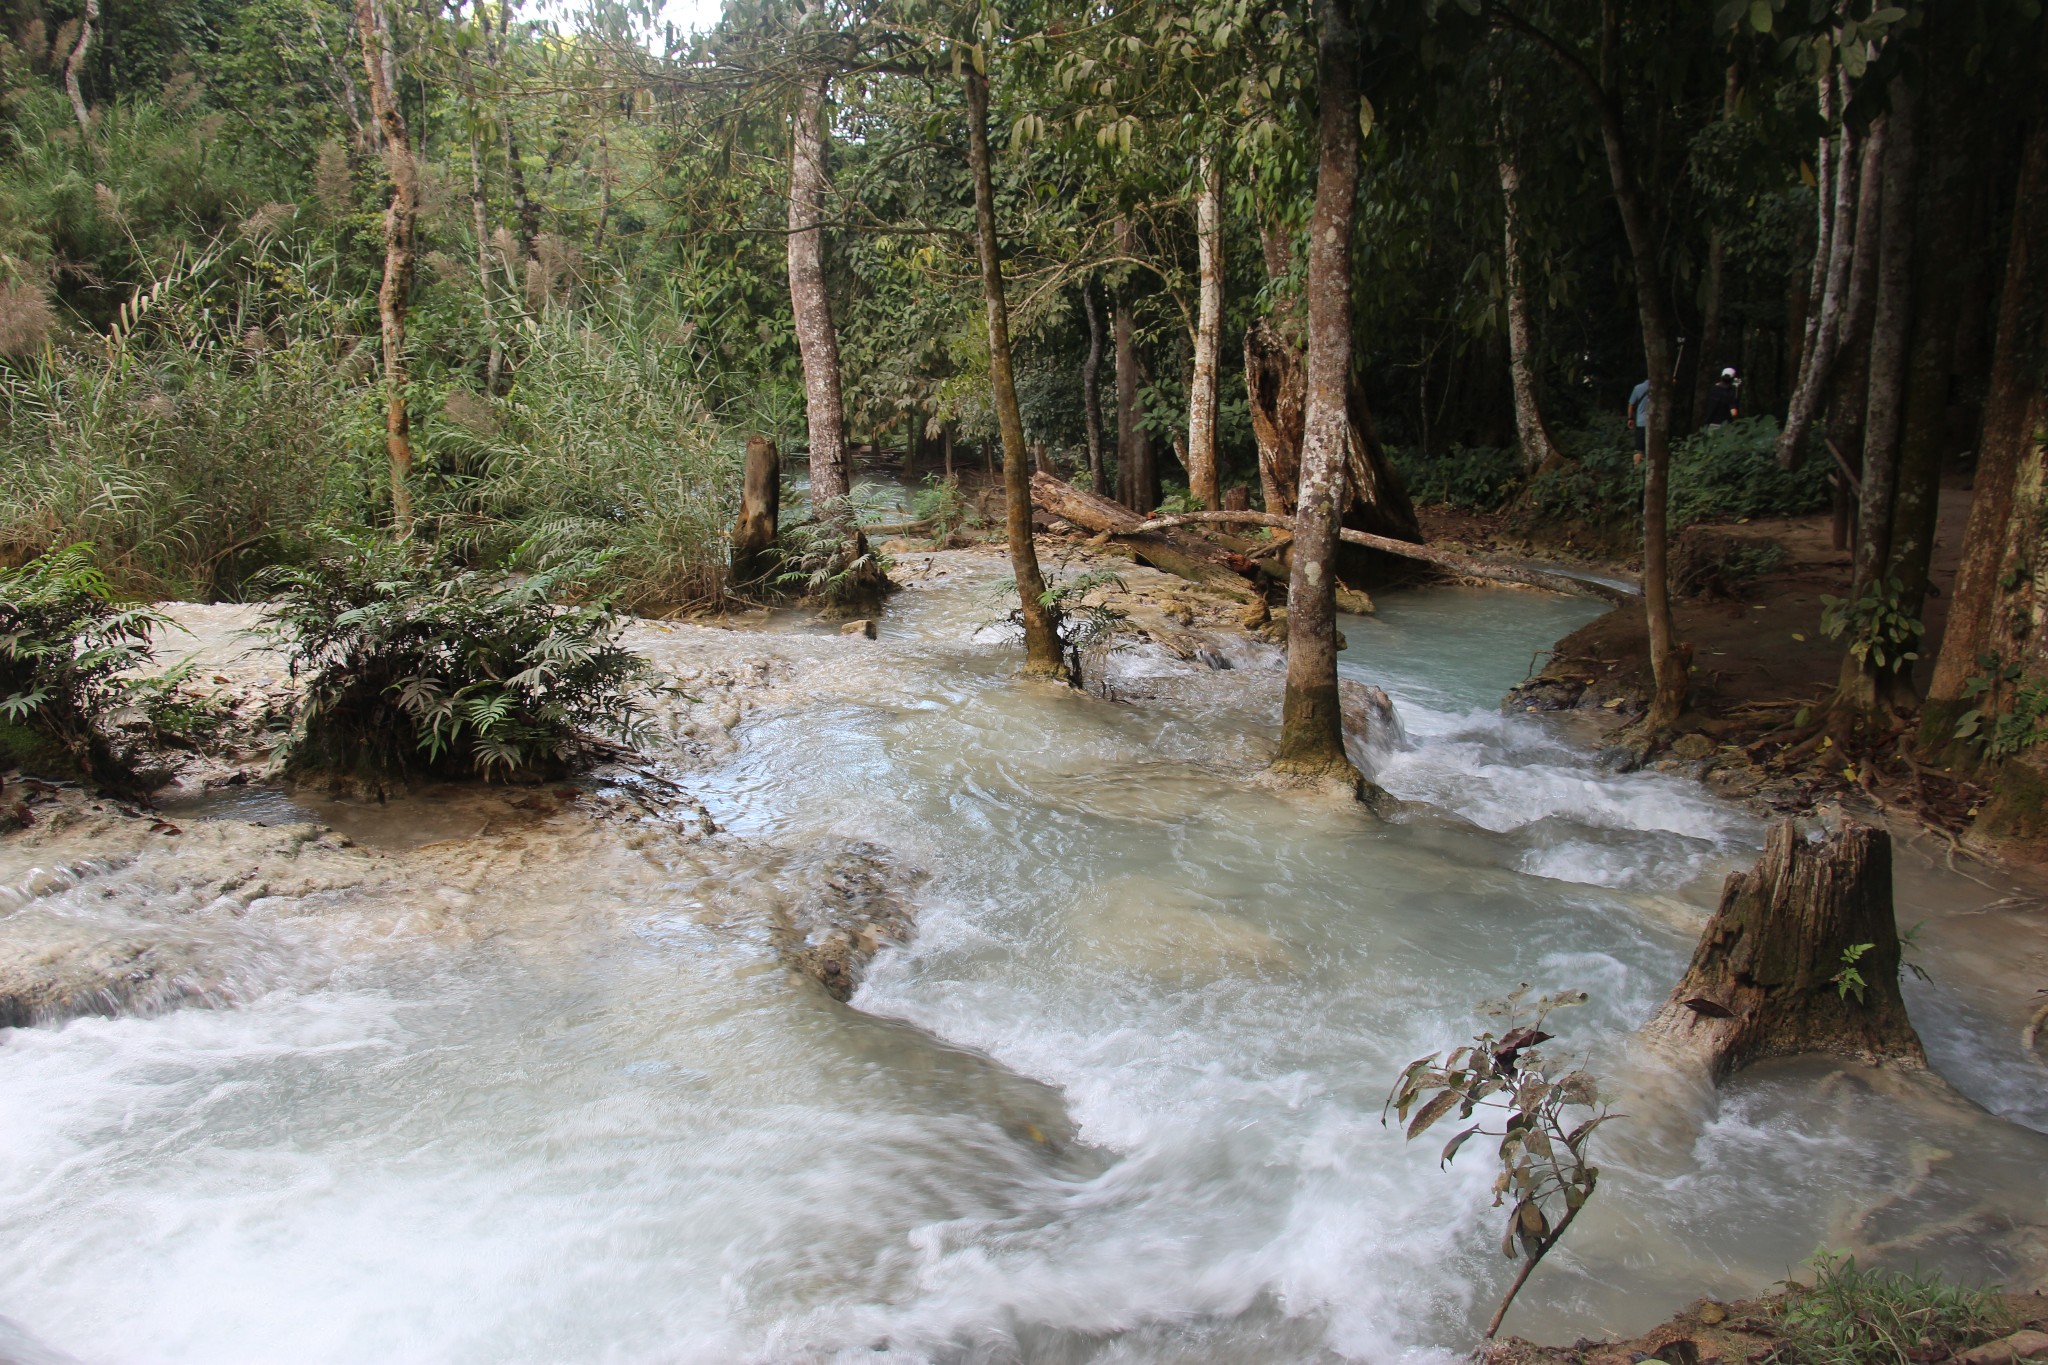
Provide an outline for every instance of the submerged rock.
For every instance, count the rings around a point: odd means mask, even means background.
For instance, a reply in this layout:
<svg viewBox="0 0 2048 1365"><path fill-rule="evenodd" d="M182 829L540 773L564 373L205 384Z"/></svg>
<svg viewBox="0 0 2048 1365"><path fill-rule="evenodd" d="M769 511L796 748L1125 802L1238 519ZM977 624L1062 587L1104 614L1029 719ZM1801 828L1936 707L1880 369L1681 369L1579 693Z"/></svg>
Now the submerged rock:
<svg viewBox="0 0 2048 1365"><path fill-rule="evenodd" d="M898 872L886 852L873 844L857 843L827 858L804 878L804 884L775 911L773 938L780 955L792 969L819 982L837 1001L851 998L867 965L884 945L908 941L915 929L915 914L904 895L924 874Z"/></svg>
<svg viewBox="0 0 2048 1365"><path fill-rule="evenodd" d="M20 915L10 918L0 936L0 1027L24 1027L80 1017L156 1013L190 1003L216 1005L228 1002L232 992L208 967L199 945L46 916Z"/></svg>

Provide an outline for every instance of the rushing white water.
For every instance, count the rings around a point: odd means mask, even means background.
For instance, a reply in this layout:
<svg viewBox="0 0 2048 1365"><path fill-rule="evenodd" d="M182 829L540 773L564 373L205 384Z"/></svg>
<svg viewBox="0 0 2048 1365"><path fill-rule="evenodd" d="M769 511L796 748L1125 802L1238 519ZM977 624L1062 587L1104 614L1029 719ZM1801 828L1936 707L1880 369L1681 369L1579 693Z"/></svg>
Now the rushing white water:
<svg viewBox="0 0 2048 1365"><path fill-rule="evenodd" d="M1522 982L1586 987L1595 1000L1562 1031L1603 1065L1674 980L1724 872L1752 857L1761 827L1674 776L1605 776L1551 724L1491 710L1530 658L1592 609L1536 594L1443 590L1390 595L1376 620L1347 620L1347 668L1394 694L1407 741L1372 757L1382 783L1410 804L1394 823L1259 793L1238 782L1269 746L1274 717L1215 682L1195 706L1143 655L1118 658L1125 705L1014 681L1010 651L975 639L990 604L968 587L907 592L831 698L756 716L734 754L695 784L729 834L698 850L623 851L613 831L526 850L480 883L371 884L268 915L177 902L147 859L50 891L36 914L162 916L243 939L253 985L241 1004L0 1034L0 1316L0 1358L52 1348L86 1362L1311 1361L1445 1358L1467 1347L1506 1278L1480 1148L1447 1173L1378 1118L1399 1065L1471 1032L1471 1004ZM1755 1291L1825 1242L1885 1245L1989 1203L2008 1219L2038 1195L2044 1139L2018 1125L1812 1065L1757 1070L1708 1108L1618 1122L1600 1195L1509 1320L1512 1329L1561 1337L1644 1326L1699 1293ZM925 870L918 939L879 958L850 1010L788 980L749 904L794 862L856 840ZM2015 944L2011 920L1972 911L2001 894L1905 867L1903 920L1934 916L1922 946L1936 979L1911 999L1939 1068L1982 1103L2042 1128L2048 1112L1998 1003L1971 984ZM1994 1214L1893 1254L1981 1278L2017 1271Z"/></svg>

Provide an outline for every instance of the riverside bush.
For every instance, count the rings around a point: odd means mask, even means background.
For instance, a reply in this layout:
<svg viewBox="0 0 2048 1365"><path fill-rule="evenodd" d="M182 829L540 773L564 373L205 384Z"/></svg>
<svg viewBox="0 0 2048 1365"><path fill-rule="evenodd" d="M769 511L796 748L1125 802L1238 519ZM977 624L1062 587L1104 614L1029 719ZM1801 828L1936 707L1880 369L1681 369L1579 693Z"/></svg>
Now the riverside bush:
<svg viewBox="0 0 2048 1365"><path fill-rule="evenodd" d="M522 577L453 566L419 547L366 537L347 538L305 567L278 567L267 576L276 591L266 608L266 626L289 657L291 674L306 679L307 693L286 757L287 770L325 773L374 785L413 776L502 778L551 775L603 737L631 742L641 723L635 695L649 672L643 659L618 644L624 621L608 598L564 606L554 599L580 591L604 566L587 561L563 563Z"/></svg>
<svg viewBox="0 0 2048 1365"><path fill-rule="evenodd" d="M1822 1250L1809 1261L1815 1280L1811 1287L1790 1283L1777 1311L1788 1339L1776 1356L1790 1365L1912 1365L1916 1362L1944 1358L2010 1331L2014 1324L1995 1294L1944 1282L1938 1278L1859 1267L1854 1257Z"/></svg>
<svg viewBox="0 0 2048 1365"><path fill-rule="evenodd" d="M12 570L0 570L0 727L9 760L34 763L60 757L97 785L120 792L143 790L152 784L134 747L116 737L113 718L132 702L135 686L126 675L153 659L152 638L165 619L150 607L117 601L89 546L80 544L39 556Z"/></svg>
<svg viewBox="0 0 2048 1365"><path fill-rule="evenodd" d="M1432 457L1420 451L1390 448L1388 454L1413 500L1419 504L1439 504L1476 512L1491 512L1501 507L1524 483L1518 452L1510 448L1454 446Z"/></svg>

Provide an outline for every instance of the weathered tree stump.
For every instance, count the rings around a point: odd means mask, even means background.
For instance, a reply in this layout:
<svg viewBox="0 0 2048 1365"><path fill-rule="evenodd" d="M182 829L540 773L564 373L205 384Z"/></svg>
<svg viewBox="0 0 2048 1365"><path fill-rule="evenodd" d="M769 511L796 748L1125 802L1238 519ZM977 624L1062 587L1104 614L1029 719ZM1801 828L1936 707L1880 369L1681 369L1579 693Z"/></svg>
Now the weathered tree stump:
<svg viewBox="0 0 2048 1365"><path fill-rule="evenodd" d="M773 552L778 532L780 481L779 454L773 442L763 435L750 436L746 446L741 511L730 537L733 582L744 584L759 582L776 567Z"/></svg>
<svg viewBox="0 0 2048 1365"><path fill-rule="evenodd" d="M1699 1063L1716 1084L1751 1063L1771 1057L1823 1054L1874 1064L1924 1070L1927 1061L1900 994L1901 947L1893 910L1890 837L1881 829L1850 823L1816 843L1805 840L1787 819L1772 828L1755 868L1731 874L1683 979L1642 1032L1653 1047L1679 1060Z"/></svg>

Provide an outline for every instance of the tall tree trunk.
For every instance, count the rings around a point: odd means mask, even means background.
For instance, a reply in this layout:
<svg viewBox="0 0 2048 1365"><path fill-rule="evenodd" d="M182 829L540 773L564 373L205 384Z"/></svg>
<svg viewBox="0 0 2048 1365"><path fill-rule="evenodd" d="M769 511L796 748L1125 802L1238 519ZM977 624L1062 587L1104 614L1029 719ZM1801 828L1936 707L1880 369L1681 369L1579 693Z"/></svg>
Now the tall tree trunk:
<svg viewBox="0 0 2048 1365"><path fill-rule="evenodd" d="M1803 458L1806 435L1816 415L1839 348L1853 235L1856 151L1851 130L1841 123L1830 150L1826 133L1819 156L1821 171L1813 279L1818 292L1808 313L1805 344L1799 375L1777 451L1779 465L1790 469ZM1819 78L1821 115L1831 127L1838 124L1847 93L1847 76L1835 67Z"/></svg>
<svg viewBox="0 0 2048 1365"><path fill-rule="evenodd" d="M1529 290L1521 237L1519 212L1520 174L1507 120L1504 116L1499 123L1498 175L1503 199L1503 264L1510 376L1517 436L1524 472L1531 476L1562 463L1564 459L1543 419L1536 390Z"/></svg>
<svg viewBox="0 0 2048 1365"><path fill-rule="evenodd" d="M1201 153L1196 208L1199 282L1199 301L1189 405L1189 429L1186 457L1191 497L1204 509L1217 511L1222 503L1216 429L1219 401L1219 365L1223 307L1222 162L1215 148L1206 146Z"/></svg>
<svg viewBox="0 0 2048 1365"><path fill-rule="evenodd" d="M1623 223L1636 284L1639 317L1649 385L1649 417L1645 431L1644 482L1644 569L1642 582L1649 648L1656 691L1644 725L1651 734L1667 730L1684 710L1689 691L1689 653L1677 641L1670 600L1668 569L1668 482L1671 421L1675 399L1673 327L1670 307L1656 260L1655 241L1629 156L1620 98L1614 84L1618 77L1620 20L1616 0L1603 0L1602 77L1596 97L1612 190Z"/></svg>
<svg viewBox="0 0 2048 1365"><path fill-rule="evenodd" d="M1873 121L1861 147L1852 260L1842 321L1843 337L1828 388L1826 437L1835 452L1853 471L1861 468L1868 403L1870 364L1870 334L1876 301L1886 147L1889 137L1887 117L1881 116ZM1835 550L1852 549L1856 491L1847 475L1838 471L1832 478L1831 541Z"/></svg>
<svg viewBox="0 0 2048 1365"><path fill-rule="evenodd" d="M1103 347L1103 325L1091 282L1083 280L1082 298L1089 331L1089 348L1082 369L1082 384L1087 454L1091 491L1106 495L1103 442L1103 428L1100 399L1100 372Z"/></svg>
<svg viewBox="0 0 2048 1365"><path fill-rule="evenodd" d="M974 186L978 254L988 323L991 383L1003 444L1006 535L1013 574L1019 594L1026 648L1025 674L1064 679L1067 675L1063 646L1052 609L1044 600L1046 585L1037 560L1031 529L1031 507L1024 431L1014 383L1007 313L997 236L988 132L989 89L985 69L986 49L976 49L963 74L969 109L969 157Z"/></svg>
<svg viewBox="0 0 2048 1365"><path fill-rule="evenodd" d="M804 374L810 454L812 508L821 520L840 509L851 488L837 338L824 275L822 223L827 185L825 162L827 75L809 78L800 91L795 115L787 216L787 266L789 290Z"/></svg>
<svg viewBox="0 0 2048 1365"><path fill-rule="evenodd" d="M63 80L65 90L82 133L90 133L90 113L82 92L81 73L94 33L94 26L100 18L100 0L85 0L77 38L65 64Z"/></svg>
<svg viewBox="0 0 2048 1365"><path fill-rule="evenodd" d="M1272 320L1260 319L1247 330L1245 338L1245 371L1251 418L1259 456L1259 470L1265 511L1276 515L1293 516L1299 480L1299 464L1306 393L1306 378L1299 351Z"/></svg>
<svg viewBox="0 0 2048 1365"><path fill-rule="evenodd" d="M1360 46L1348 0L1317 0L1320 157L1311 224L1307 293L1308 329L1307 397L1288 598L1288 655L1280 743L1273 767L1282 773L1343 785L1363 796L1364 780L1345 753L1336 661L1335 620L1336 563L1350 433L1348 406L1352 352L1351 261L1360 155L1360 93L1357 82Z"/></svg>
<svg viewBox="0 0 2048 1365"><path fill-rule="evenodd" d="M1120 290L1113 309L1113 327L1119 502L1139 513L1149 512L1157 503L1152 467L1149 435L1143 427L1138 407L1139 378L1132 313Z"/></svg>
<svg viewBox="0 0 2048 1365"><path fill-rule="evenodd" d="M1945 629L1929 688L1920 737L1922 751L1932 754L1947 748L1966 705L1965 688L1970 678L1985 671L1977 660L1991 650L1991 606L2010 542L2019 469L2035 445L2028 421L2029 406L2048 379L2048 193L2048 35L2038 39L2031 126L2027 130L2017 181L1971 507Z"/></svg>
<svg viewBox="0 0 2048 1365"><path fill-rule="evenodd" d="M473 119L469 132L470 194L481 303L485 330L489 338L485 379L485 393L498 394L503 365L503 351L494 315L493 302L493 274L490 262L489 217L480 145L480 135Z"/></svg>
<svg viewBox="0 0 2048 1365"><path fill-rule="evenodd" d="M394 534L402 539L411 533L413 514L409 477L412 462L405 350L406 320L413 270L419 179L406 126L390 77L394 58L388 22L376 0L355 0L355 9L373 115L381 131L392 196L384 218L385 261L378 299L386 398L386 444L391 488Z"/></svg>
<svg viewBox="0 0 2048 1365"><path fill-rule="evenodd" d="M1725 363L1723 359L1723 320L1726 284L1727 233L1717 224L1710 230L1708 256L1702 303L1701 346L1696 364L1690 418L1690 426L1696 430L1705 424L1709 392ZM1731 125L1738 115L1741 66L1732 60L1725 71L1722 121Z"/></svg>

